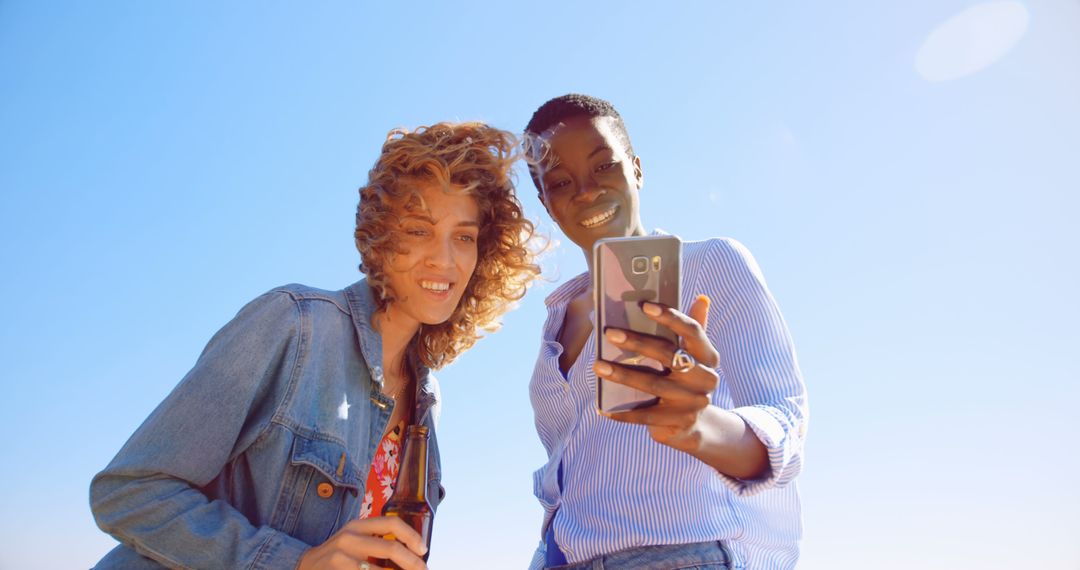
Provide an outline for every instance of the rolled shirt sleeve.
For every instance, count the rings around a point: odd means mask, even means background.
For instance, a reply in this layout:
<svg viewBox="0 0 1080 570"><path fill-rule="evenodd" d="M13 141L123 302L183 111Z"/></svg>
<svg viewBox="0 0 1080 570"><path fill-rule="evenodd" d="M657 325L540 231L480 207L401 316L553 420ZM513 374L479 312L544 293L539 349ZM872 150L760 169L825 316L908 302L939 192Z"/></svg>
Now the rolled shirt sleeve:
<svg viewBox="0 0 1080 570"><path fill-rule="evenodd" d="M747 496L790 483L801 472L803 448L809 413L806 392L793 344L788 328L756 262L745 246L731 239L713 239L698 290L709 295L712 301L707 329L708 336L720 354L719 372L723 380L718 388L717 402L725 390L735 406L731 411L744 420L767 449L770 467L766 476L756 480L742 480L719 473L724 483L737 494Z"/></svg>

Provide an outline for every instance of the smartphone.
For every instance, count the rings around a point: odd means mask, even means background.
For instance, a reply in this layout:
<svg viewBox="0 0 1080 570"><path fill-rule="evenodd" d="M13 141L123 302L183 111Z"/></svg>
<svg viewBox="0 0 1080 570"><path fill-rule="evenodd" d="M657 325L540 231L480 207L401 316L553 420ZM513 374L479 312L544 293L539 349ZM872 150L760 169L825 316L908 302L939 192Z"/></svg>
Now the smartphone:
<svg viewBox="0 0 1080 570"><path fill-rule="evenodd" d="M599 240L593 248L595 326L597 358L635 368L662 371L666 368L665 364L638 354L624 351L607 341L604 332L609 327L624 329L668 339L676 344L679 338L672 331L653 320L642 312L641 301L648 301L679 308L680 293L681 241L675 236L643 236L639 237L611 238ZM597 385L597 409L606 412L624 411L656 404L658 398L649 393L598 378Z"/></svg>

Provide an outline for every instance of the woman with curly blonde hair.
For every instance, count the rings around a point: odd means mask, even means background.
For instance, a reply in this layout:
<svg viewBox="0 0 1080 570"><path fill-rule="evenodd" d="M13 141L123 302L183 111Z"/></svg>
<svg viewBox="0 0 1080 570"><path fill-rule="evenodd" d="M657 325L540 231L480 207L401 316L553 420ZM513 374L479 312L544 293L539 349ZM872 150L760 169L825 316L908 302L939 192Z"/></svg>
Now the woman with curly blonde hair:
<svg viewBox="0 0 1080 570"><path fill-rule="evenodd" d="M375 568L374 559L388 559L401 568L423 568L428 544L399 518L378 516L395 483L402 434L406 425L425 425L431 434L427 497L435 509L443 495L435 422L439 390L428 370L446 365L476 342L482 330L491 330L539 272L531 245L534 230L515 197L511 174L517 140L511 134L480 123L441 123L412 131L392 130L361 194L354 235L366 278L338 292L295 285L278 287L251 302L212 339L192 369L91 484L91 505L98 525L122 543L99 562L97 568Z"/></svg>

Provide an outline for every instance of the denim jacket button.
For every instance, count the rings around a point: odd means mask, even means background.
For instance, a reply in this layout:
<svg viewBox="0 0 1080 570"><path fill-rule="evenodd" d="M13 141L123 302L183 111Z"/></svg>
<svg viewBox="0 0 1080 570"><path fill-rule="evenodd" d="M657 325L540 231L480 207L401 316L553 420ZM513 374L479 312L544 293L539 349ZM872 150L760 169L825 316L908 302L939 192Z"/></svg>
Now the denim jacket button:
<svg viewBox="0 0 1080 570"><path fill-rule="evenodd" d="M333 486L327 482L322 482L317 487L317 493L319 497L324 498L329 498L333 495L334 491Z"/></svg>

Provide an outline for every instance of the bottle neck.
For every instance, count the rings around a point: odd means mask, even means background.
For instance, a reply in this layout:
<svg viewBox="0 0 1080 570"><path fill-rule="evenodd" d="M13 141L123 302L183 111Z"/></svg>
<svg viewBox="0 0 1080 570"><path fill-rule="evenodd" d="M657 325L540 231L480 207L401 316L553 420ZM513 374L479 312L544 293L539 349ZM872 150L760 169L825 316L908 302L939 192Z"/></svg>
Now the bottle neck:
<svg viewBox="0 0 1080 570"><path fill-rule="evenodd" d="M426 501L426 493L428 473L428 430L422 426L409 426L403 452L397 483L392 500Z"/></svg>

